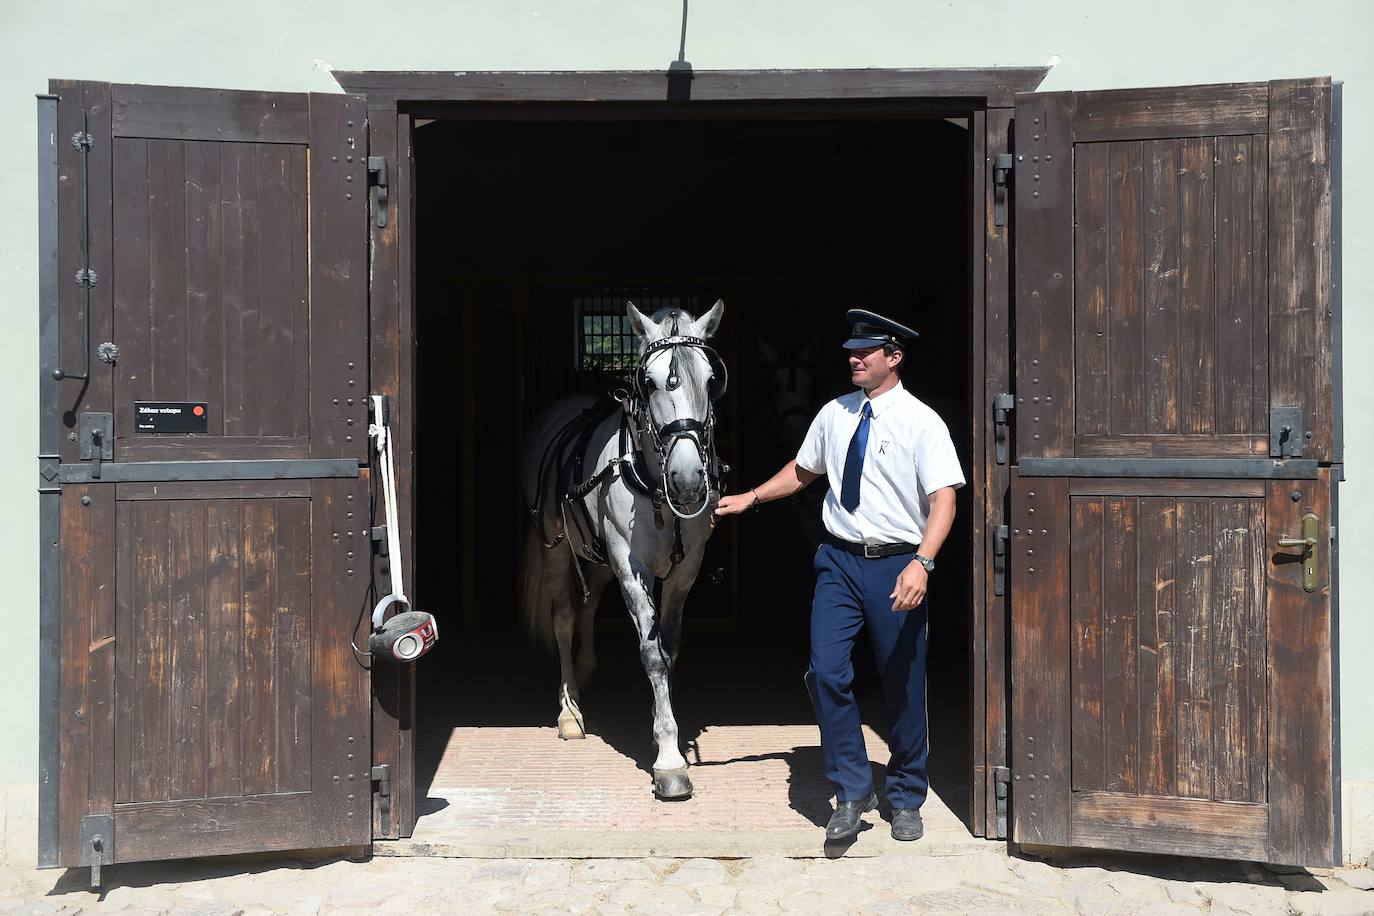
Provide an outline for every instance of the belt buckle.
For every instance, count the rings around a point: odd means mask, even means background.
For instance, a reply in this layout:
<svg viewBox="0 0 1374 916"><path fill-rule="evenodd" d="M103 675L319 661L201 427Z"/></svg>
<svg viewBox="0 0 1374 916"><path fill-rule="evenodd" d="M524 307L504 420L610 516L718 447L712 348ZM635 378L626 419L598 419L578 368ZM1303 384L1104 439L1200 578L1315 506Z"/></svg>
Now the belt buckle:
<svg viewBox="0 0 1374 916"><path fill-rule="evenodd" d="M864 543L863 548L863 556L869 559L882 558L881 545L875 545Z"/></svg>

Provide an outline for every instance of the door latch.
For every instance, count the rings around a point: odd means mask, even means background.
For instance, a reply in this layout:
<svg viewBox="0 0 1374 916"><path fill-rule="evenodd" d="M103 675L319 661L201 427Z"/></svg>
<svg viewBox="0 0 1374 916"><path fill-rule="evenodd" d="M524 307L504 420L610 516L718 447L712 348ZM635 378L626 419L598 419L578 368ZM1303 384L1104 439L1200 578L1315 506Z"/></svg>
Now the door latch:
<svg viewBox="0 0 1374 916"><path fill-rule="evenodd" d="M993 402L994 416L994 433L996 456L996 464L1006 465L1008 457L1008 435L1009 415L1015 408L1015 397L1007 392L995 395Z"/></svg>
<svg viewBox="0 0 1374 916"><path fill-rule="evenodd" d="M1303 548L1302 558L1303 572L1303 586L1305 591L1311 593L1316 591L1318 587L1317 562L1317 553L1319 529L1320 525L1318 517L1312 513L1306 513L1302 519L1302 537L1281 536L1276 544L1281 548L1299 547Z"/></svg>
<svg viewBox="0 0 1374 916"><path fill-rule="evenodd" d="M389 196L387 159L382 156L367 156L367 162L369 185L377 189L375 199L376 226L383 228L387 226L388 220L388 202Z"/></svg>
<svg viewBox="0 0 1374 916"><path fill-rule="evenodd" d="M998 227L1006 226L1006 211L1009 176L1013 169L1013 156L1008 153L995 155L993 170L994 204L994 225Z"/></svg>
<svg viewBox="0 0 1374 916"><path fill-rule="evenodd" d="M109 413L87 412L79 415L80 458L92 461L91 472L92 479L100 479L102 460L113 460L113 415Z"/></svg>
<svg viewBox="0 0 1374 916"><path fill-rule="evenodd" d="M1301 407L1279 406L1270 409L1270 456L1277 458L1296 458L1302 456L1303 446L1312 436L1303 430L1303 411Z"/></svg>
<svg viewBox="0 0 1374 916"><path fill-rule="evenodd" d="M1008 828L1009 798L1011 779L1011 769L1004 766L998 766L993 769L994 775L996 830L996 838L1005 839L1008 835Z"/></svg>

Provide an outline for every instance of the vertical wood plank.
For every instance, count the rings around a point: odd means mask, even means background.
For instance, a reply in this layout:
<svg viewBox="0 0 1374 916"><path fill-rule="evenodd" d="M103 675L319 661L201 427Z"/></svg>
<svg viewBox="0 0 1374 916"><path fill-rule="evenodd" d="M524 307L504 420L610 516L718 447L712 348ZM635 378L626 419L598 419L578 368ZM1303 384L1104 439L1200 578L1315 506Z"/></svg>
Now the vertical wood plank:
<svg viewBox="0 0 1374 916"><path fill-rule="evenodd" d="M133 686L134 702L131 801L155 801L168 799L170 774L168 697L169 687L169 587L167 561L170 553L168 504L164 502L146 502L129 505L133 543L133 606L136 665Z"/></svg>
<svg viewBox="0 0 1374 916"><path fill-rule="evenodd" d="M70 280L84 265L82 250L83 201L81 195L82 157L68 140L82 128L82 113L84 109L83 84L77 81L50 80L49 91L58 96L57 154L58 160L57 210L58 234L58 359L61 366L80 366L83 357L85 301L83 291ZM58 383L58 405L73 404L84 388L83 380L70 378ZM71 441L65 434L59 437L58 450L63 463L78 460L80 443ZM80 837L68 840L66 816L59 814L63 832L58 853L66 862L70 844L75 844ZM63 416L64 431L75 428L74 418Z"/></svg>
<svg viewBox="0 0 1374 916"><path fill-rule="evenodd" d="M310 786L310 576L309 553L311 546L309 500L288 498L274 501L277 524L276 562L277 596L275 611L275 641L278 646L275 677L277 693L276 723L277 731L275 746L278 791L307 791Z"/></svg>
<svg viewBox="0 0 1374 916"><path fill-rule="evenodd" d="M1213 555L1211 500L1204 498L1186 498L1177 500L1175 567L1178 579L1179 604L1176 616L1177 670L1176 689L1178 732L1178 794L1185 797L1210 798L1212 793L1212 673L1211 618Z"/></svg>
<svg viewBox="0 0 1374 916"><path fill-rule="evenodd" d="M94 747L94 741L108 736L108 728L99 720L109 713L96 707L111 689L93 679L101 670L95 662L112 646L101 645L104 624L113 616L113 549L104 535L114 526L114 493L96 486L69 486L63 490L61 512L61 569L59 663L61 667L60 702L64 721L58 737L61 766L59 773L59 848L62 861L73 865L81 862L80 821L88 813L108 813L108 776L95 770L95 761L109 762L109 749ZM82 506L81 498L90 497L92 505Z"/></svg>
<svg viewBox="0 0 1374 916"><path fill-rule="evenodd" d="M209 675L207 687L207 791L212 798L243 795L241 763L243 705L242 700L243 608L242 551L243 537L242 500L217 500L207 504L207 667Z"/></svg>
<svg viewBox="0 0 1374 916"><path fill-rule="evenodd" d="M1143 306L1145 377L1144 412L1146 433L1176 435L1179 431L1180 284L1181 280L1178 200L1179 140L1155 140L1144 144L1145 193L1144 214L1145 273Z"/></svg>
<svg viewBox="0 0 1374 916"><path fill-rule="evenodd" d="M1139 731L1137 673L1138 636L1137 630L1138 566L1137 506L1135 497L1109 497L1104 500L1103 577L1100 601L1103 605L1103 745L1107 791L1134 793L1137 787Z"/></svg>
<svg viewBox="0 0 1374 916"><path fill-rule="evenodd" d="M1075 381L1076 433L1080 435L1111 433L1111 386L1110 363L1112 324L1109 305L1111 292L1109 240L1112 193L1112 178L1109 166L1110 143L1079 144L1075 150L1075 194L1076 222L1074 295L1076 304L1075 326L1076 354Z"/></svg>
<svg viewBox="0 0 1374 916"><path fill-rule="evenodd" d="M1215 392L1214 222L1215 218L1213 180L1214 138L1188 138L1180 140L1181 161L1177 184L1179 197L1180 239L1180 431L1186 434L1208 434L1214 432Z"/></svg>
<svg viewBox="0 0 1374 916"><path fill-rule="evenodd" d="M184 142L169 140L149 140L148 145L148 212L150 327L149 391L154 399L175 400L185 397L188 384L187 363L186 240Z"/></svg>
<svg viewBox="0 0 1374 916"><path fill-rule="evenodd" d="M308 397L310 357L309 238L309 165L306 150L292 147L289 156L290 165L291 233L291 291L294 317L293 321L292 388L296 395L293 402L290 436L308 437L310 401Z"/></svg>
<svg viewBox="0 0 1374 916"><path fill-rule="evenodd" d="M208 401L207 434L214 436L223 435L224 327L222 260L221 144L206 142L185 142L186 279L188 321L186 351L188 382L186 398Z"/></svg>
<svg viewBox="0 0 1374 916"><path fill-rule="evenodd" d="M1327 538L1319 542L1318 590L1312 594L1303 590L1300 559L1297 550L1276 548L1279 537L1300 533L1302 516L1309 511L1318 515L1324 527L1331 517L1331 471L1323 468L1317 481L1270 481L1266 503L1266 548L1272 559L1267 568L1270 727L1268 763L1271 861L1285 864L1334 865L1336 847L1333 775L1332 718L1333 711L1330 549ZM1289 498L1294 491L1301 495L1297 503Z"/></svg>
<svg viewBox="0 0 1374 916"><path fill-rule="evenodd" d="M358 516L365 516L371 476L364 467L359 478L319 481L312 484L312 581L314 585L311 654L311 784L312 834L317 842L329 845L358 845L371 841L371 795L357 787L367 785L370 777L370 674L349 646L366 638L366 626L357 613L368 597L366 521Z"/></svg>
<svg viewBox="0 0 1374 916"><path fill-rule="evenodd" d="M1304 445L1303 457L1331 461L1333 456L1331 269L1330 130L1331 118L1330 79L1286 80L1270 83L1268 237L1270 358L1269 381L1272 404L1304 407L1304 429L1313 435Z"/></svg>
<svg viewBox="0 0 1374 916"><path fill-rule="evenodd" d="M259 306L253 387L260 390L258 405L258 434L266 436L288 436L294 425L297 402L308 403L307 392L294 392L295 369L293 365L297 285L292 273L296 202L291 197L292 178L289 148L279 144L256 144L252 153L259 191L259 265L258 288Z"/></svg>
<svg viewBox="0 0 1374 916"><path fill-rule="evenodd" d="M243 621L244 649L242 657L243 723L242 761L243 791L248 795L269 793L276 790L276 723L277 655L281 648L275 642L277 521L273 502L253 500L246 503L243 510Z"/></svg>
<svg viewBox="0 0 1374 916"><path fill-rule="evenodd" d="M119 803L133 801L133 764L135 721L134 717L135 679L138 661L134 591L136 576L134 545L135 530L129 504L118 504L116 510L116 647L115 773L114 802Z"/></svg>
<svg viewBox="0 0 1374 916"><path fill-rule="evenodd" d="M1248 721L1249 801L1262 802L1267 801L1268 735L1269 702L1268 697L1267 597L1266 584L1270 546L1266 540L1266 506L1262 500L1251 500L1248 507L1249 546L1247 612L1243 646L1249 705L1245 713Z"/></svg>
<svg viewBox="0 0 1374 916"><path fill-rule="evenodd" d="M1069 549L1071 553L1071 617L1073 634L1071 687L1072 697L1072 786L1075 791L1103 790L1107 785L1104 746L1103 660L1104 546L1104 500L1098 497L1072 499L1072 519Z"/></svg>
<svg viewBox="0 0 1374 916"><path fill-rule="evenodd" d="M1252 179L1250 185L1250 224L1252 232L1249 288L1252 292L1250 307L1252 334L1251 372L1252 384L1251 429L1262 432L1268 432L1270 346L1268 272L1268 192L1269 172L1267 135L1252 136Z"/></svg>
<svg viewBox="0 0 1374 916"><path fill-rule="evenodd" d="M1023 478L1012 476L1011 617L1013 754L1014 796L1012 838L1018 842L1068 846L1070 838L1071 669L1069 596L1071 587L1068 551L1062 548L1071 526L1067 478Z"/></svg>
<svg viewBox="0 0 1374 916"><path fill-rule="evenodd" d="M364 101L357 97L313 94L311 98L311 162L310 179L311 285L310 436L312 457L355 457L367 461L366 427L368 316L368 246L367 179L365 157L355 153L367 143Z"/></svg>
<svg viewBox="0 0 1374 916"><path fill-rule="evenodd" d="M118 269L112 278L114 323L119 332L120 359L115 366L115 408L116 446L134 430L133 402L138 399L151 399L150 372L152 361L152 323L150 293L151 279L148 229L150 198L148 183L148 140L115 138L113 177L115 250Z"/></svg>
<svg viewBox="0 0 1374 916"><path fill-rule="evenodd" d="M175 501L168 505L170 549L168 557L170 594L170 675L168 687L169 727L170 797L177 799L206 797L207 722L206 698L205 539L205 505L198 501Z"/></svg>
<svg viewBox="0 0 1374 916"><path fill-rule="evenodd" d="M1217 137L1216 172L1216 240L1217 406L1216 431L1223 433L1267 432L1267 425L1257 429L1252 427L1254 390L1253 369L1254 337L1261 332L1254 325L1254 301L1261 292L1251 286L1254 275L1252 264L1254 238L1251 185L1256 179L1251 137Z"/></svg>
<svg viewBox="0 0 1374 916"><path fill-rule="evenodd" d="M1110 392L1111 432L1119 434L1143 433L1145 428L1143 404L1144 387L1142 298L1144 274L1142 187L1143 178L1141 141L1110 143L1108 166L1111 185L1108 248L1110 293L1107 307L1113 331L1108 361Z"/></svg>
<svg viewBox="0 0 1374 916"><path fill-rule="evenodd" d="M1074 413L1073 354L1064 342L1073 340L1074 292L1073 232L1074 226L1072 121L1074 101L1071 93L1023 96L1016 105L1017 156L1023 162L1032 160L1032 180L1015 182L1016 209L1017 315L1016 325L1017 427L1018 454L1022 457L1073 456Z"/></svg>
<svg viewBox="0 0 1374 916"><path fill-rule="evenodd" d="M986 372L985 319L985 247L987 228L979 217L991 199L985 177L989 161L986 148L986 112L974 111L970 117L965 148L969 165L967 246L968 254L970 307L969 312L969 347L971 361L968 426L970 466L970 575L966 591L969 608L968 723L970 737L968 822L974 835L982 835L987 816L986 768L986 746L980 737L986 717L985 639L986 611L985 567L977 561L979 545L986 544L989 515L979 509L985 505L987 484L986 435L990 399L984 396Z"/></svg>
<svg viewBox="0 0 1374 916"><path fill-rule="evenodd" d="M1244 669L1242 652L1247 601L1251 587L1248 565L1252 552L1248 539L1250 528L1248 507L1244 501L1229 499L1213 499L1212 538L1215 550L1212 610L1213 797L1218 800L1239 801L1249 800L1248 695L1248 674Z"/></svg>
<svg viewBox="0 0 1374 916"><path fill-rule="evenodd" d="M1140 759L1139 792L1145 794L1170 796L1177 794L1176 761L1175 660L1175 562L1176 558L1175 499L1166 497L1144 497L1140 499L1138 601L1139 625Z"/></svg>
<svg viewBox="0 0 1374 916"><path fill-rule="evenodd" d="M255 383L253 356L256 339L258 300L258 219L256 174L250 144L231 143L222 145L222 221L224 325L224 434L228 436L256 435L258 430L257 419L250 415L249 395Z"/></svg>

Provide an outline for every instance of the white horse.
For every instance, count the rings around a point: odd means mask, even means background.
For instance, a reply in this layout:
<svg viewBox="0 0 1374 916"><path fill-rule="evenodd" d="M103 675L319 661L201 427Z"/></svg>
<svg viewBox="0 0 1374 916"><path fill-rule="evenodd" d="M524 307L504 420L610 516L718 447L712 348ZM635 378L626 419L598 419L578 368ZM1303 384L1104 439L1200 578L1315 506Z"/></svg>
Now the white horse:
<svg viewBox="0 0 1374 916"><path fill-rule="evenodd" d="M669 673L678 652L684 601L698 573L723 470L714 450L715 402L725 390L726 367L706 342L719 325L725 306L719 301L699 320L678 309L662 309L649 318L628 302L626 312L639 344L638 360L627 388L613 402L582 395L565 398L548 407L529 431L522 476L530 517L524 560L522 613L529 633L546 644L555 638L561 666L559 737L566 739L585 737L579 690L595 670L594 619L600 596L613 577L618 580L638 633L641 659L653 691L654 793L664 799L688 798L693 792L670 699ZM658 607L654 602L655 579L663 581ZM572 660L575 622L579 640L576 663Z"/></svg>

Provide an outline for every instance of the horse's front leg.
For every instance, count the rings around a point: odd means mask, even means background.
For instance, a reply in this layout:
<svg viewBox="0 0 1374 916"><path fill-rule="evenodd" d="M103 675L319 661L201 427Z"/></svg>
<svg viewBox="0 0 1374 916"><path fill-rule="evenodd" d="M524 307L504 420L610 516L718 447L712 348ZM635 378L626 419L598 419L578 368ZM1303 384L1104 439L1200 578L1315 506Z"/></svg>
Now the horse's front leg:
<svg viewBox="0 0 1374 916"><path fill-rule="evenodd" d="M687 763L679 749L678 727L672 710L669 685L670 659L652 600L653 574L644 564L627 556L617 562L617 571L626 603L638 632L641 659L653 692L653 735L657 753L653 768L653 786L655 795L664 799L684 799L692 795L693 787L687 772Z"/></svg>
<svg viewBox="0 0 1374 916"><path fill-rule="evenodd" d="M681 635L683 615L686 598L698 575L700 566L704 556L704 543L688 553L663 582L660 596L659 613L664 642L668 655L670 669L675 663L681 648Z"/></svg>

